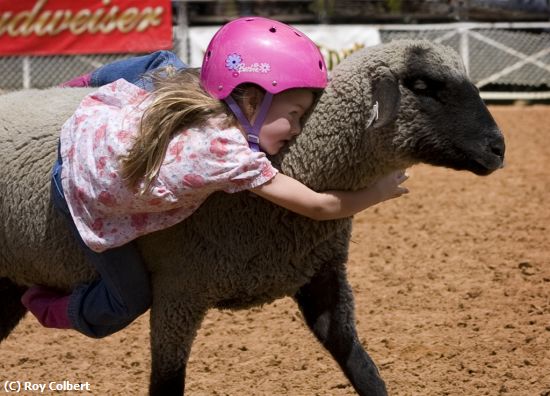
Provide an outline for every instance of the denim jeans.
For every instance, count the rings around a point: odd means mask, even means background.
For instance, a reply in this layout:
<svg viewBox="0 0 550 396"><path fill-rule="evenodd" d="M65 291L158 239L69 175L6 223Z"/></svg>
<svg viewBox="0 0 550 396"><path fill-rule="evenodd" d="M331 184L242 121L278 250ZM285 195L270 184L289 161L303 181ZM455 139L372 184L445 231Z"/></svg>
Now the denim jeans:
<svg viewBox="0 0 550 396"><path fill-rule="evenodd" d="M83 241L75 225L66 202L61 182L62 159L58 152L58 158L53 168L51 186L53 206L66 218L68 225L85 254L88 262L92 263L101 277L90 284L79 285L72 293L69 299L68 316L74 328L87 336L101 338L121 330L146 311L151 305L151 289L148 271L135 244L131 242L125 245L107 250L101 253L94 252ZM172 53L168 51L158 51L149 55L131 58L104 65L91 73L91 86L101 86L122 78L146 90L152 90L152 83L143 75L153 70L171 65L177 69L188 67Z"/></svg>
<svg viewBox="0 0 550 396"><path fill-rule="evenodd" d="M146 77L146 73L156 69L171 66L178 70L187 67L173 52L163 50L152 53L148 55L130 58L118 61L102 66L91 73L90 85L93 87L98 87L109 83L121 78L140 87L148 91L152 91L152 82Z"/></svg>
<svg viewBox="0 0 550 396"><path fill-rule="evenodd" d="M125 327L142 314L151 306L151 289L148 271L135 244L131 242L125 245L107 250L101 253L94 252L82 240L73 220L66 202L61 182L61 175L62 161L59 154L58 159L53 168L51 182L52 199L54 206L65 218L69 227L85 254L86 259L93 265L101 277L91 283L78 285L73 291L69 299L68 315L73 328L90 337L99 338L112 334Z"/></svg>

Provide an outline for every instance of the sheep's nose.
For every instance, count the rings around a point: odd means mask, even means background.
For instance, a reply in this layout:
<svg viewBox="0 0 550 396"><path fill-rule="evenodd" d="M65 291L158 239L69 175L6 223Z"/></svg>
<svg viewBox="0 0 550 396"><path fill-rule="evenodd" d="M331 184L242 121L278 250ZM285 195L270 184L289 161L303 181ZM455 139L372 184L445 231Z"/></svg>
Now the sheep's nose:
<svg viewBox="0 0 550 396"><path fill-rule="evenodd" d="M497 157L499 163L495 163L497 168L504 168L505 164L505 158L504 160L505 152L505 144L503 136L499 131L499 134L490 139L488 143L488 151Z"/></svg>
<svg viewBox="0 0 550 396"><path fill-rule="evenodd" d="M489 145L491 152L499 157L503 160L504 159L505 149L505 144L504 140L502 136L500 136L495 138L491 141Z"/></svg>

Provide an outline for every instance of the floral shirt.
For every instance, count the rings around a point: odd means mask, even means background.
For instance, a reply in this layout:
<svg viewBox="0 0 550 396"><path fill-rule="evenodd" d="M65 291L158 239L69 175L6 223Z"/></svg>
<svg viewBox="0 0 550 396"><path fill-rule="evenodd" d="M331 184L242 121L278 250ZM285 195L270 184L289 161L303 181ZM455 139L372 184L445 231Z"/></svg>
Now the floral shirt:
<svg viewBox="0 0 550 396"><path fill-rule="evenodd" d="M242 133L236 128L220 129L223 117L212 119L205 127L184 129L172 138L157 178L149 191L141 195L126 185L120 174L119 157L128 152L138 131L141 116L153 99L151 94L124 80L120 79L99 89L85 97L71 118L63 125L61 134L62 182L66 200L77 228L86 245L97 252L122 245L142 235L172 226L188 217L215 191L236 192L257 187L273 178L277 172L263 153L252 151Z"/></svg>

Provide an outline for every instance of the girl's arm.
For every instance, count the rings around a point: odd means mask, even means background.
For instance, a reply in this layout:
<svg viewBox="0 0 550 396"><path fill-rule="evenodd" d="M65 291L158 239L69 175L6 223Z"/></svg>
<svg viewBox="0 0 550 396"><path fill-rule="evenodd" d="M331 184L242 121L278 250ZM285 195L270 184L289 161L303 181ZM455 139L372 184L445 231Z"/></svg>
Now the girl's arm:
<svg viewBox="0 0 550 396"><path fill-rule="evenodd" d="M386 200L398 197L409 192L407 188L400 185L408 179L407 172L400 170L391 173L381 178L372 187L356 191L345 191L333 190L321 192L315 192L297 180L280 173L268 182L260 186L250 190L259 196L298 214L317 220L330 220L349 217L369 207Z"/></svg>

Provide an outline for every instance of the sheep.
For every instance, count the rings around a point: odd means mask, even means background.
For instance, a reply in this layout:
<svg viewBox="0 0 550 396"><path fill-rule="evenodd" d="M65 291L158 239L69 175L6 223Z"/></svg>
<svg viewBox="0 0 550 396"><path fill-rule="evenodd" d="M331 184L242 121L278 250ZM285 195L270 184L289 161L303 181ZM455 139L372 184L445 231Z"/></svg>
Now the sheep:
<svg viewBox="0 0 550 396"><path fill-rule="evenodd" d="M179 395L184 393L185 370L192 342L208 309L245 309L291 295L300 307L305 321L320 342L333 356L359 395L387 395L386 387L373 361L360 343L355 327L353 295L345 274L352 219L317 222L292 213L248 193L228 194L215 193L189 218L173 227L140 238L137 243L152 275L151 342L152 363L150 389L151 395ZM422 162L486 176L502 166L505 148L503 136L467 75L458 54L450 48L425 41L397 41L357 52L342 62L334 71L329 85L301 133L273 162L285 173L317 190L334 189L353 190L368 186L383 174ZM7 337L25 312L18 299L29 284L41 284L66 290L95 277L49 200L49 173L55 157L60 127L89 89L53 89L41 91L31 90L0 96L0 185L2 229L0 235L0 340Z"/></svg>

